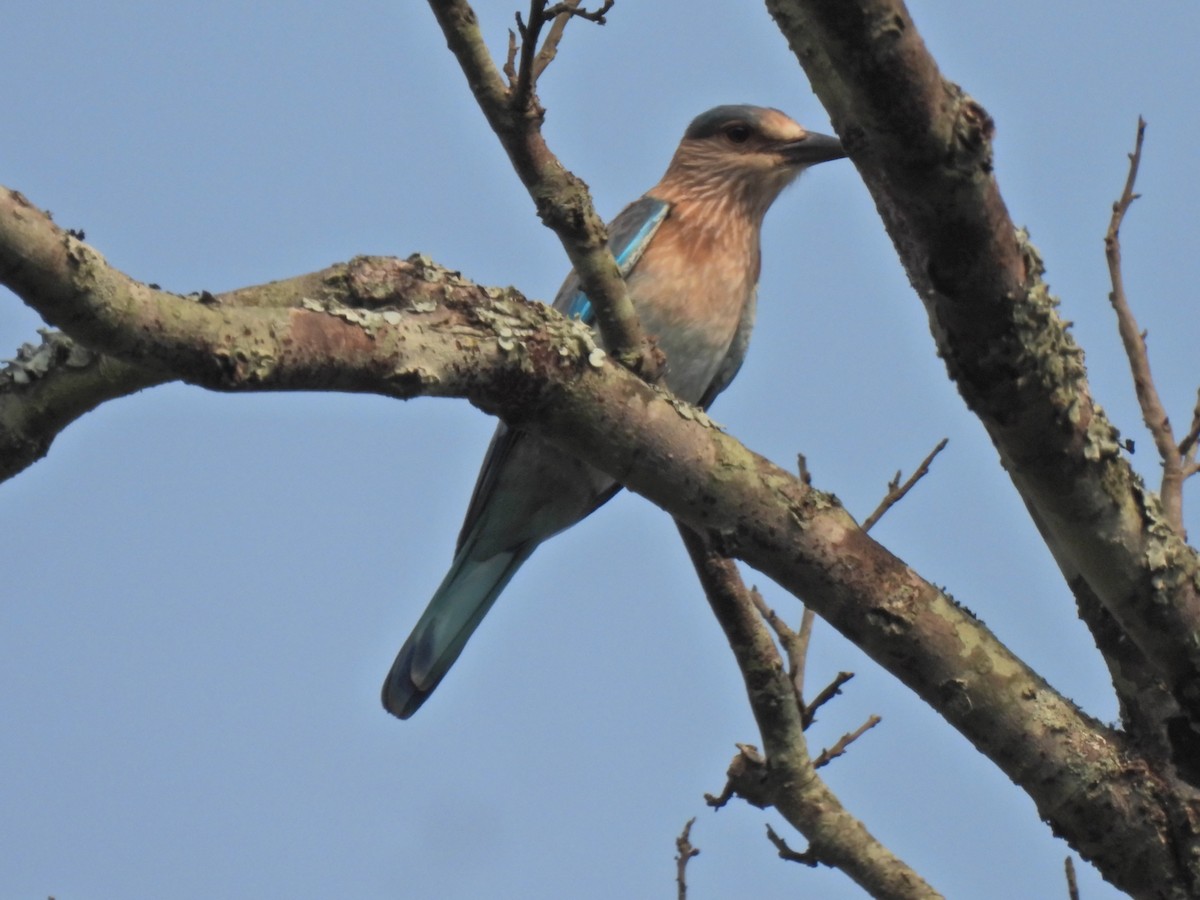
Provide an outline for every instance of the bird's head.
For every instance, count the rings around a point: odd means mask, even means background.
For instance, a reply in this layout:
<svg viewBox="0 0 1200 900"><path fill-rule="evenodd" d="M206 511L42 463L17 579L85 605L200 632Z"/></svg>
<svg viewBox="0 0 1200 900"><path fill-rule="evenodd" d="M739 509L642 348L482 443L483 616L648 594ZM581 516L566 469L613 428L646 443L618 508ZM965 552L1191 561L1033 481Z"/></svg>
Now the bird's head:
<svg viewBox="0 0 1200 900"><path fill-rule="evenodd" d="M776 109L746 105L717 106L695 118L688 127L662 182L696 200L731 200L744 204L747 212L760 218L782 190L808 166L847 156L838 138L807 131L790 117Z"/></svg>

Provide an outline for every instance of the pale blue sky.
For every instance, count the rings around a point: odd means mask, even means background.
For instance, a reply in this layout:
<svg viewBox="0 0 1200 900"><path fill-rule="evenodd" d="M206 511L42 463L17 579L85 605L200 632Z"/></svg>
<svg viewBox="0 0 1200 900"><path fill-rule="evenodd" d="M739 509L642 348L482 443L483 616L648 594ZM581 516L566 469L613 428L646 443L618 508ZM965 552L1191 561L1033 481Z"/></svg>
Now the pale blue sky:
<svg viewBox="0 0 1200 900"><path fill-rule="evenodd" d="M381 711L377 687L444 570L493 423L463 402L324 395L221 396L174 384L108 405L67 429L45 460L0 488L5 536L0 545L0 895L7 897L594 898L674 896L673 837L696 815L690 898L860 896L843 875L781 863L762 834L779 817L737 803L713 814L701 794L719 789L736 741L757 741L735 669L666 515L628 495L540 550L515 580L435 697L404 724ZM180 291L225 289L313 270L358 253L426 253L472 278L551 298L566 265L481 117L424 3L101 3L8 4L1 15L0 181L52 211L130 275ZM758 332L741 376L712 412L747 445L787 466L803 451L816 483L865 516L897 467L909 471L942 435L952 440L927 481L877 528L877 537L929 579L945 586L1062 691L1105 720L1116 716L1108 682L1064 587L981 431L945 378L924 319L851 165L819 167L780 200L767 220ZM1157 482L1157 463L1136 411L1107 296L1102 237L1141 112L1150 122L1138 201L1124 228L1127 281L1170 412L1186 424L1198 385L1195 228L1199 16L1192 4L1006 2L1002 4L913 3L913 16L943 68L995 116L997 175L1015 220L1029 227L1088 359L1094 394L1137 445L1135 465ZM609 216L657 180L690 117L719 102L780 106L816 131L830 126L767 13L752 4L621 2L604 29L574 24L542 86L549 142ZM1065 896L1061 862L1067 852L1003 775L897 682L821 625L809 668L814 685L847 668L859 674L809 734L818 749L877 712L885 721L825 772L851 811L949 897ZM37 319L7 293L0 295L0 356L35 336ZM502 50L514 3L478 3L493 48ZM1085 898L1116 896L1084 866ZM795 609L787 595L751 573L777 608Z"/></svg>

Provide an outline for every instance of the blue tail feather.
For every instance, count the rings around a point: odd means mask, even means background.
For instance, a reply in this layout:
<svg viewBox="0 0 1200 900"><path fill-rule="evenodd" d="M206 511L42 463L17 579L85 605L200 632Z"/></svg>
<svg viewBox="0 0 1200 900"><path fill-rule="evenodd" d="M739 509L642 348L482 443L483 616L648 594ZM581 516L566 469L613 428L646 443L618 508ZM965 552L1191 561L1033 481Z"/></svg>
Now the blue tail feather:
<svg viewBox="0 0 1200 900"><path fill-rule="evenodd" d="M465 645L508 582L532 552L533 546L515 548L482 560L469 558L472 542L468 542L457 554L448 572L413 631L401 649L383 685L382 702L388 711L402 719L410 717L425 701L461 653Z"/></svg>

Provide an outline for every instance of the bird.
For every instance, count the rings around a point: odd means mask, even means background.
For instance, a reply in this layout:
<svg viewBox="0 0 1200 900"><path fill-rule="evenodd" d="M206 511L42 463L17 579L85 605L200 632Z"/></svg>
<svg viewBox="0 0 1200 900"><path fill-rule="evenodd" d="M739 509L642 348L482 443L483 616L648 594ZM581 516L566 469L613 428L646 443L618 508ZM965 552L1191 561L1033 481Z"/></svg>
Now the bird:
<svg viewBox="0 0 1200 900"><path fill-rule="evenodd" d="M807 167L847 156L837 137L810 132L778 109L741 104L717 106L692 119L660 182L619 213L608 227L609 243L644 331L653 337L666 359L661 381L676 397L705 409L728 386L743 362L753 325L760 265L760 230L767 210L784 189ZM620 490L612 477L524 431L499 423L483 462L447 574L397 656L381 690L384 709L402 719L410 718L432 693L514 574L543 541L584 519ZM552 302L555 309L594 327L594 311L573 270Z"/></svg>

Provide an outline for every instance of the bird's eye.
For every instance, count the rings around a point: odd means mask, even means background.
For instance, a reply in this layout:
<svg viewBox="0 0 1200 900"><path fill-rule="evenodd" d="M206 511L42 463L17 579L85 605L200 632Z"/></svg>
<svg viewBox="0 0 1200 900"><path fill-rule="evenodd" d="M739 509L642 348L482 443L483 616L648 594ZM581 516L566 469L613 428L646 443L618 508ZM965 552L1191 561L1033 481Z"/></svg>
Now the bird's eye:
<svg viewBox="0 0 1200 900"><path fill-rule="evenodd" d="M751 137L751 130L749 126L743 123L734 123L727 126L724 131L725 136L732 142L738 144L744 143Z"/></svg>

